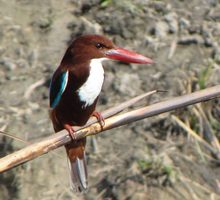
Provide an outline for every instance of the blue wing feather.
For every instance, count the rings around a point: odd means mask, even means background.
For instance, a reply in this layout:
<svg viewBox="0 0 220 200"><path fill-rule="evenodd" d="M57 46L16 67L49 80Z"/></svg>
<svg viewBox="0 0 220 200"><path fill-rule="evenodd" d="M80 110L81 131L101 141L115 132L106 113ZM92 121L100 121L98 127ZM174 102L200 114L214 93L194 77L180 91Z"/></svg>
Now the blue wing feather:
<svg viewBox="0 0 220 200"><path fill-rule="evenodd" d="M65 90L68 80L68 71L62 71L64 72L56 73L55 73L50 84L50 107L53 108L57 106L60 100L62 95Z"/></svg>

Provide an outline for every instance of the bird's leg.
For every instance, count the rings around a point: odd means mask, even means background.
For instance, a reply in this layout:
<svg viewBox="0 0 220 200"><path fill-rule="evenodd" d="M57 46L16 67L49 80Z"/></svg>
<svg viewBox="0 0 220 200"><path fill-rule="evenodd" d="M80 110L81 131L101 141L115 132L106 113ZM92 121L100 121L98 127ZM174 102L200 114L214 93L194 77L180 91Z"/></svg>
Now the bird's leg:
<svg viewBox="0 0 220 200"><path fill-rule="evenodd" d="M76 140L76 137L74 128L70 125L68 124L64 124L64 128L68 131L70 135L73 140Z"/></svg>
<svg viewBox="0 0 220 200"><path fill-rule="evenodd" d="M100 112L94 111L92 114L92 116L96 117L98 121L99 122L101 127L103 128L105 125L105 120L103 116L102 116Z"/></svg>

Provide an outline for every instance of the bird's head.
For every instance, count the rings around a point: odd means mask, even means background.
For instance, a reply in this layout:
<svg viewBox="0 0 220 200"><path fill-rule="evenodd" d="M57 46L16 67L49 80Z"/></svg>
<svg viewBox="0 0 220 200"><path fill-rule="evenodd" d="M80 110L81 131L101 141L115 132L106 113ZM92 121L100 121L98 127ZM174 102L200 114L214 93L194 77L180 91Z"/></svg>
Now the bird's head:
<svg viewBox="0 0 220 200"><path fill-rule="evenodd" d="M152 64L153 62L151 59L146 57L142 55L126 49L118 47L110 40L107 38L103 36L97 35L85 35L79 37L72 42L67 51L69 56L70 56L76 61L85 60L89 60L93 59L102 58L117 60L124 62L133 63L148 64Z"/></svg>

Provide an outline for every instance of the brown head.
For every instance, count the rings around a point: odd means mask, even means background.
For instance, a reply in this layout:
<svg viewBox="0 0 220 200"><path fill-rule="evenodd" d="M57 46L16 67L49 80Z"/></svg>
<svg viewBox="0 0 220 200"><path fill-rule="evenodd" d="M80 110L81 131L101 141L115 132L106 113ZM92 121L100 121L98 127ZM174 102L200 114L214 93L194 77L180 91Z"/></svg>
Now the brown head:
<svg viewBox="0 0 220 200"><path fill-rule="evenodd" d="M117 47L112 41L105 37L100 35L84 35L75 39L71 44L67 50L67 51L62 62L66 60L71 61L71 63L77 63L89 61L92 59L101 58L105 58L127 62L131 63L150 64L154 62L151 59L144 56L128 50L121 48Z"/></svg>

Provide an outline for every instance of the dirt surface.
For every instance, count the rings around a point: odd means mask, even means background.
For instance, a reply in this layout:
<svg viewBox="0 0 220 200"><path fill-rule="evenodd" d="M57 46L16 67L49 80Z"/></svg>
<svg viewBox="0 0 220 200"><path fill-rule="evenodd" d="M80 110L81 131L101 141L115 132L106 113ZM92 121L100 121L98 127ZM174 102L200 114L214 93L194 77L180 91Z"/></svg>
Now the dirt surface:
<svg viewBox="0 0 220 200"><path fill-rule="evenodd" d="M194 0L190 1L176 0L155 1L151 0L102 0L80 1L76 0L68 1L50 0L46 1L32 0L0 0L0 129L10 133L27 141L35 141L47 136L53 132L52 126L48 116L48 89L51 76L58 65L69 42L75 37L82 34L91 33L103 34L111 38L117 45L135 50L154 59L156 64L149 66L141 66L116 62L105 63L105 84L99 101L98 110L103 110L144 92L156 89L167 90L166 93L155 95L141 104L145 105L220 83L220 2L216 0ZM97 145L89 137L87 147L89 178L89 191L84 195L76 197L69 188L66 157L63 147L57 150L0 175L0 199L21 200L35 200L39 199L48 200L57 199L68 200L73 199L156 200L160 199L167 200L216 200L220 199L220 172L218 156L214 155L187 132L182 129L175 119L179 119L202 137L211 132L220 139L219 128L220 111L218 99L212 102L164 114L109 131L96 137ZM17 141L0 135L0 141L1 157L27 145ZM212 148L218 148L211 143Z"/></svg>

